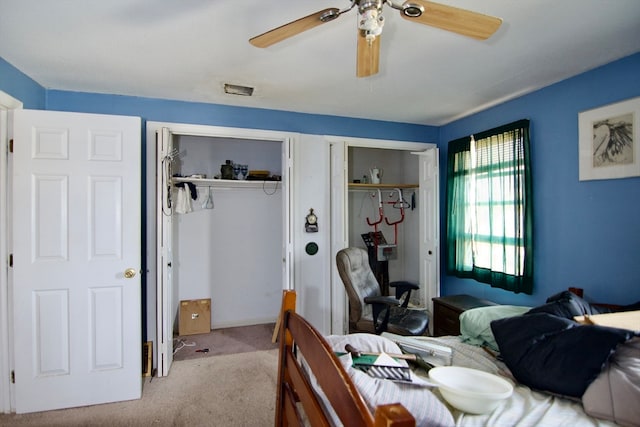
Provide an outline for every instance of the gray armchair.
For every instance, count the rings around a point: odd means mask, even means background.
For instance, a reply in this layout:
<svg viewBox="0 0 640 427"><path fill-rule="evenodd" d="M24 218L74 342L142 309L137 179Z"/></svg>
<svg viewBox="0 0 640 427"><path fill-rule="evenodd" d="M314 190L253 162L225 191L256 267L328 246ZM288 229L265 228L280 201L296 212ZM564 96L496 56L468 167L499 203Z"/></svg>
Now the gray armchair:
<svg viewBox="0 0 640 427"><path fill-rule="evenodd" d="M427 329L429 319L426 311L412 309L408 307L411 291L419 289L418 285L404 281L388 283L390 288L395 288L395 297L381 295L380 287L369 265L367 251L361 248L351 247L340 250L336 256L336 260L338 271L347 292L349 303L349 326L350 332L366 332L379 334L385 331L399 335L423 335Z"/></svg>

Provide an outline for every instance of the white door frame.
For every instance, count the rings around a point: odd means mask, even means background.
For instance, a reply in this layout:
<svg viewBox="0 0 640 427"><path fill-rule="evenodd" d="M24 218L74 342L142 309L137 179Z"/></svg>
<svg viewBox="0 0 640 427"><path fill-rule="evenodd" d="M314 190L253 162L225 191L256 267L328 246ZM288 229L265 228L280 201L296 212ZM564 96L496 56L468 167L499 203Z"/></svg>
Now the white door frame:
<svg viewBox="0 0 640 427"><path fill-rule="evenodd" d="M154 307L158 310L157 297L162 285L157 279L156 251L158 246L156 232L157 217L156 208L156 180L162 177L156 172L156 134L167 127L172 135L183 135L219 138L260 140L281 142L283 146L282 153L282 175L284 204L283 211L283 289L292 289L294 274L292 223L291 218L292 200L293 152L298 137L296 133L262 130L164 122L148 122L146 130L147 144L146 162L147 166L146 182L147 194L147 287L147 333L148 339L154 338L154 366L158 366L158 358L162 352L170 351L168 342L158 343L158 327L162 317L160 312L154 312L150 318L149 308ZM158 369L157 376L164 376L168 374L169 365L162 369Z"/></svg>
<svg viewBox="0 0 640 427"><path fill-rule="evenodd" d="M347 211L348 177L347 167L348 163L348 147L391 149L412 152L422 151L437 148L436 143L426 143L337 136L324 136L331 147L331 187L332 191L331 214L331 242L332 254L336 254L339 250L344 248L348 244L349 234L349 228ZM336 265L332 261L331 284L331 304L332 308L331 325L333 334L346 334L348 327L348 302L344 287L338 273ZM424 274L421 267L421 282Z"/></svg>
<svg viewBox="0 0 640 427"><path fill-rule="evenodd" d="M10 380L10 373L13 367L12 356L13 352L12 323L12 308L9 303L10 298L8 258L11 250L9 243L11 239L11 231L9 226L11 208L8 190L10 186L9 178L11 174L7 153L9 141L12 137L11 116L10 110L23 108L23 103L0 90L0 199L4 208L0 209L0 258L3 262L0 262L0 413L10 413L14 408L13 387Z"/></svg>
<svg viewBox="0 0 640 427"><path fill-rule="evenodd" d="M156 134L156 170L161 172L157 175L155 183L156 191L156 232L157 246L155 250L156 258L156 266L155 270L157 284L156 289L156 328L158 332L155 337L157 344L157 368L158 376L166 376L173 361L173 348L169 348L170 342L164 338L173 333L164 331L173 331L173 317L165 315L172 310L172 298L164 298L165 294L172 295L172 265L173 261L172 254L172 232L173 226L171 208L165 203L170 196L170 191L165 180L169 178L172 150L172 134L168 127L164 127ZM170 213L165 212L166 208Z"/></svg>
<svg viewBox="0 0 640 427"><path fill-rule="evenodd" d="M331 209L331 238L331 272L330 276L331 290L330 294L331 320L331 333L338 335L348 334L348 306L347 297L336 267L333 254L348 246L348 239L349 233L347 209L348 203L348 143L341 139L337 141L330 141L330 177L331 199L330 203Z"/></svg>
<svg viewBox="0 0 640 427"><path fill-rule="evenodd" d="M419 240L420 277L424 282L428 297L426 303L426 308L429 314L433 317L433 298L440 297L440 240L439 217L440 213L439 158L439 151L437 147L424 151L412 153L417 155L419 159L419 199L423 208L419 209L420 223L419 231L420 235ZM433 333L433 322L429 322L429 331Z"/></svg>

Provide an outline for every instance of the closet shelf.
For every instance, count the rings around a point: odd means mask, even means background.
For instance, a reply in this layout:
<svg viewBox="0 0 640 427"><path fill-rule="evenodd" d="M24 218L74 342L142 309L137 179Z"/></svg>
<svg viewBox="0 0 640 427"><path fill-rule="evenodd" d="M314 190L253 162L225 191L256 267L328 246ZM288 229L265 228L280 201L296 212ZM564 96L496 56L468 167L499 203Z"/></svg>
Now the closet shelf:
<svg viewBox="0 0 640 427"><path fill-rule="evenodd" d="M189 182L193 183L197 186L200 186L222 188L266 188L273 188L277 185L281 184L281 181L242 180L233 180L217 179L201 178L179 177L172 177L172 183Z"/></svg>
<svg viewBox="0 0 640 427"><path fill-rule="evenodd" d="M402 189L406 189L419 188L419 184L376 184L352 183L348 184L349 189L393 189L397 188Z"/></svg>

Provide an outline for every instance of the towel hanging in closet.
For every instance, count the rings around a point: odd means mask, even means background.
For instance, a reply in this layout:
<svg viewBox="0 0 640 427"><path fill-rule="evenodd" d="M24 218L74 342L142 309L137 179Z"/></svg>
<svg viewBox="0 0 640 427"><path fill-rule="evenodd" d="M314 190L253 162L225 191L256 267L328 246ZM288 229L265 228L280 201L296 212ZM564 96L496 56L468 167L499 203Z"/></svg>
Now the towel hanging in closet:
<svg viewBox="0 0 640 427"><path fill-rule="evenodd" d="M175 205L175 212L179 214L183 214L188 213L193 211L191 202L191 198L187 194L187 190L186 192L185 186L179 186Z"/></svg>
<svg viewBox="0 0 640 427"><path fill-rule="evenodd" d="M191 195L191 199L196 200L198 196L197 189L195 184L191 182L180 182L175 184L176 187L180 188L184 188L186 184L189 188L189 190Z"/></svg>

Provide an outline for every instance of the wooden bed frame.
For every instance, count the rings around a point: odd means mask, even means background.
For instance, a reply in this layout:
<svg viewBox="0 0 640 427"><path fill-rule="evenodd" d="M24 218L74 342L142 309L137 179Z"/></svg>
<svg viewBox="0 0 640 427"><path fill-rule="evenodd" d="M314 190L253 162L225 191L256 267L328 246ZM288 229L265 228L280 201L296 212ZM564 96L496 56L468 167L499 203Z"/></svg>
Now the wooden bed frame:
<svg viewBox="0 0 640 427"><path fill-rule="evenodd" d="M298 426L308 424L312 426L330 426L332 417L325 406L329 404L343 425L351 427L415 427L415 419L400 403L378 406L372 415L349 376L328 344L319 332L301 316L295 313L296 295L294 291L283 291L282 306L279 321L279 356L275 426ZM314 374L317 383L325 395L326 399L320 400L308 377L308 371ZM304 360L304 367L301 361L301 355Z"/></svg>
<svg viewBox="0 0 640 427"><path fill-rule="evenodd" d="M279 356L275 426L298 426L302 425L321 426L330 426L335 424L336 416L344 426L393 427L413 427L416 423L410 412L399 403L378 406L373 415L339 360L327 342L317 330L301 316L295 313L296 295L294 291L283 291L282 306L276 329L279 339ZM619 305L591 304L617 311L626 308ZM582 288L569 288L570 291L582 297ZM310 378L311 374L315 379L313 386Z"/></svg>

